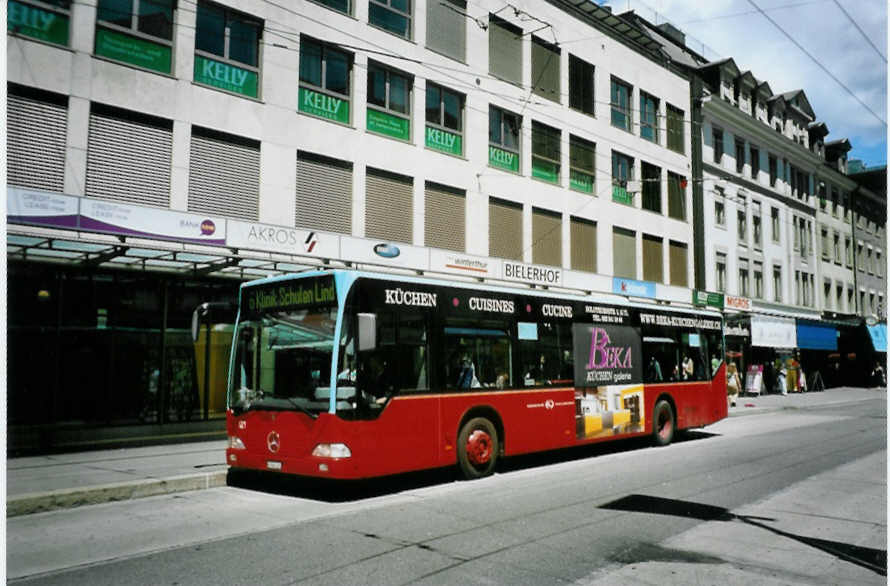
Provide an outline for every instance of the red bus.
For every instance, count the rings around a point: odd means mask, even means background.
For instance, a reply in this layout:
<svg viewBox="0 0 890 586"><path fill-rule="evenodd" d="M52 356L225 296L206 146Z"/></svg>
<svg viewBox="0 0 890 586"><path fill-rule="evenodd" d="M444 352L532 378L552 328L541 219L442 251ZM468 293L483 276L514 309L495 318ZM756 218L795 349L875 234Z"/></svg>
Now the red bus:
<svg viewBox="0 0 890 586"><path fill-rule="evenodd" d="M243 283L228 380L227 428L229 440L226 456L229 467L342 479L364 478L457 464L468 479L490 475L501 457L650 434L658 445L669 444L676 430L705 426L727 416L722 316L714 310L674 309L661 304L633 303L616 296L581 296L547 291L345 270L307 272Z"/></svg>

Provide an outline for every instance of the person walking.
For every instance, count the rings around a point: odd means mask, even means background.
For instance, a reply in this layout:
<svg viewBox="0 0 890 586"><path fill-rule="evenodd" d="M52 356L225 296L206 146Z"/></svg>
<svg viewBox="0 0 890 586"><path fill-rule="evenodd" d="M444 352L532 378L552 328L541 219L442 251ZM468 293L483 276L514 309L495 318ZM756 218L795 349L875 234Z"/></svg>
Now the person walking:
<svg viewBox="0 0 890 586"><path fill-rule="evenodd" d="M741 389L741 381L736 364L733 362L728 365L726 377L727 377L727 394L730 405L734 407L735 405Z"/></svg>

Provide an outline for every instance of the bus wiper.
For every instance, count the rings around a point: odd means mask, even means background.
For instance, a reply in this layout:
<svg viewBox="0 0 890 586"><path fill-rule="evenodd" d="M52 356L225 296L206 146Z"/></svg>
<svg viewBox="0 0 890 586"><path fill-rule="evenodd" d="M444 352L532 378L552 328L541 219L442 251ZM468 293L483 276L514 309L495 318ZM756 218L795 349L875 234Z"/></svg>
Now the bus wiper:
<svg viewBox="0 0 890 586"><path fill-rule="evenodd" d="M290 397L284 397L284 399L288 401L293 407L314 419L318 419L318 414L314 413L304 406L299 404L294 398Z"/></svg>

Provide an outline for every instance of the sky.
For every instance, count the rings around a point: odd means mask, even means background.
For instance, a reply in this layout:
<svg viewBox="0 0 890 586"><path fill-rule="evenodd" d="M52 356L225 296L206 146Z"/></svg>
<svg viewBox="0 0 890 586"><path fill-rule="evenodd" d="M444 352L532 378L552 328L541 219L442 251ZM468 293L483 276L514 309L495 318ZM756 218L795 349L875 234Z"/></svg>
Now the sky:
<svg viewBox="0 0 890 586"><path fill-rule="evenodd" d="M868 168L887 164L887 0L604 0L617 15L630 9L645 19L658 24L669 22L686 33L686 45L711 61L731 56L741 71L750 70L757 79L767 81L775 94L803 88L819 122L825 122L829 130L827 141L849 138L852 146L848 159L861 159Z"/></svg>

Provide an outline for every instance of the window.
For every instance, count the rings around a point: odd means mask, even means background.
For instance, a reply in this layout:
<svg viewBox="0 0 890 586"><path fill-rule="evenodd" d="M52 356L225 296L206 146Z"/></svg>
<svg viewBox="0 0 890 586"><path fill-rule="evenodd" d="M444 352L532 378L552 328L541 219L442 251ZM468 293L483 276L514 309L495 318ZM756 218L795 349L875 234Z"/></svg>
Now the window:
<svg viewBox="0 0 890 586"><path fill-rule="evenodd" d="M533 121L532 126L532 176L553 183L559 183L561 165L560 152L561 130Z"/></svg>
<svg viewBox="0 0 890 586"><path fill-rule="evenodd" d="M368 63L367 110L367 128L371 131L407 141L411 140L411 105L412 81L409 76L370 62Z"/></svg>
<svg viewBox="0 0 890 586"><path fill-rule="evenodd" d="M569 107L590 115L595 116L594 74L594 66L586 62L575 56L570 54L569 59Z"/></svg>
<svg viewBox="0 0 890 586"><path fill-rule="evenodd" d="M506 322L491 320L479 320L473 321L451 318L446 320L444 330L444 362L441 366L445 388L463 390L479 387L503 388L514 386L518 381L511 380L510 372L511 340Z"/></svg>
<svg viewBox="0 0 890 586"><path fill-rule="evenodd" d="M633 159L616 151L612 151L612 199L617 202L632 205L633 201L632 193L627 190L628 182L633 180Z"/></svg>
<svg viewBox="0 0 890 586"><path fill-rule="evenodd" d="M661 214L661 169L644 161L641 162L642 198L642 208L654 212Z"/></svg>
<svg viewBox="0 0 890 586"><path fill-rule="evenodd" d="M532 263L554 266L562 266L562 217L559 213L533 207L532 214Z"/></svg>
<svg viewBox="0 0 890 586"><path fill-rule="evenodd" d="M725 226L725 201L722 199L715 199L715 224L718 226Z"/></svg>
<svg viewBox="0 0 890 586"><path fill-rule="evenodd" d="M595 191L595 152L596 145L591 142L570 134L570 188L581 192L593 194Z"/></svg>
<svg viewBox="0 0 890 586"><path fill-rule="evenodd" d="M800 250L801 246L800 230L798 224L798 219L795 215L792 220L793 244L794 250Z"/></svg>
<svg viewBox="0 0 890 586"><path fill-rule="evenodd" d="M715 287L717 291L722 293L726 291L726 253L716 252L716 282Z"/></svg>
<svg viewBox="0 0 890 586"><path fill-rule="evenodd" d="M755 298L760 299L764 298L763 291L763 263L755 260L753 270L753 286L754 284L753 294Z"/></svg>
<svg viewBox="0 0 890 586"><path fill-rule="evenodd" d="M572 270L579 270L591 272L597 272L597 222L571 216L570 229L570 262Z"/></svg>
<svg viewBox="0 0 890 586"><path fill-rule="evenodd" d="M68 97L55 94L50 94L10 83L8 87L6 128L7 132L7 181L9 185L58 192L64 192L66 158L66 143L68 115ZM10 12L10 24L13 16Z"/></svg>
<svg viewBox="0 0 890 586"><path fill-rule="evenodd" d="M369 23L406 39L411 39L412 27L411 0L369 0Z"/></svg>
<svg viewBox="0 0 890 586"><path fill-rule="evenodd" d="M466 0L439 0L434 2L427 2L426 15L427 26L426 37L427 48L461 62L465 62L466 54Z"/></svg>
<svg viewBox="0 0 890 586"><path fill-rule="evenodd" d="M643 280L660 283L664 282L663 266L664 262L663 251L663 238L656 236L643 233L642 238L643 268Z"/></svg>
<svg viewBox="0 0 890 586"><path fill-rule="evenodd" d="M747 259L739 259L738 280L738 292L739 296L745 297L749 296L749 268Z"/></svg>
<svg viewBox="0 0 890 586"><path fill-rule="evenodd" d="M843 288L841 284L837 283L835 290L835 310L839 312L843 311Z"/></svg>
<svg viewBox="0 0 890 586"><path fill-rule="evenodd" d="M35 5L30 2L24 3L15 1L7 3L7 34L20 35L63 46L68 46L72 0L42 0L42 6Z"/></svg>
<svg viewBox="0 0 890 586"><path fill-rule="evenodd" d="M612 245L613 255L613 274L615 277L637 279L636 260L636 232L615 226L613 228L613 241Z"/></svg>
<svg viewBox="0 0 890 586"><path fill-rule="evenodd" d="M859 243L857 246L857 254L856 258L858 266L858 270L861 272L864 271L864 255L863 253L864 249L863 244Z"/></svg>
<svg viewBox="0 0 890 586"><path fill-rule="evenodd" d="M688 287L688 273L687 269L688 257L688 246L686 243L676 242L672 240L669 243L670 282L673 286Z"/></svg>
<svg viewBox="0 0 890 586"><path fill-rule="evenodd" d="M349 54L301 35L300 54L300 66L299 111L315 116L346 124L350 122L350 103L352 58Z"/></svg>
<svg viewBox="0 0 890 586"><path fill-rule="evenodd" d="M263 25L262 21L236 11L217 5L199 1L197 10L194 75L195 82L251 97L258 97L259 78L259 48ZM303 48L301 40L301 58Z"/></svg>
<svg viewBox="0 0 890 586"><path fill-rule="evenodd" d="M874 270L873 269L873 265L872 248L869 247L866 252L866 270L868 274L873 274Z"/></svg>
<svg viewBox="0 0 890 586"><path fill-rule="evenodd" d="M260 142L204 129L193 125L190 146L188 185L188 212L226 216L240 219L257 221L259 216L260 170ZM218 161L226 161L221 166Z"/></svg>
<svg viewBox="0 0 890 586"><path fill-rule="evenodd" d="M821 228L821 240L820 244L822 255L822 260L830 260L830 255L829 234L827 228Z"/></svg>
<svg viewBox="0 0 890 586"><path fill-rule="evenodd" d="M757 181L760 171L760 156L759 149L752 145L749 147L750 151L751 173L751 178Z"/></svg>
<svg viewBox="0 0 890 586"><path fill-rule="evenodd" d="M560 51L558 47L536 37L532 37L532 90L535 94L557 103L561 102L560 93Z"/></svg>
<svg viewBox="0 0 890 586"><path fill-rule="evenodd" d="M443 87L428 82L426 93L426 132L425 143L428 148L459 156L463 154L462 143L464 96Z"/></svg>
<svg viewBox="0 0 890 586"><path fill-rule="evenodd" d="M413 239L413 178L383 170L368 168L366 173L365 192L365 237L393 242L411 243Z"/></svg>
<svg viewBox="0 0 890 586"><path fill-rule="evenodd" d="M845 263L847 267L852 267L853 263L853 250L850 237L845 237Z"/></svg>
<svg viewBox="0 0 890 586"><path fill-rule="evenodd" d="M761 210L761 206L760 202L753 202L752 217L752 229L753 243L756 248L761 248L762 246Z"/></svg>
<svg viewBox="0 0 890 586"><path fill-rule="evenodd" d="M651 95L641 91L640 94L640 136L645 139L657 143L659 142L658 131L658 118L659 100Z"/></svg>
<svg viewBox="0 0 890 586"><path fill-rule="evenodd" d="M769 176L769 186L774 187L776 183L778 174L777 165L777 160L775 156L770 155L768 156Z"/></svg>
<svg viewBox="0 0 890 586"><path fill-rule="evenodd" d="M877 277L882 277L883 275L881 256L881 251L875 251L875 268L874 272Z"/></svg>
<svg viewBox="0 0 890 586"><path fill-rule="evenodd" d="M823 302L824 304L823 309L830 309L831 305L831 289L832 289L830 280L823 283ZM836 311L840 308L835 308Z"/></svg>
<svg viewBox="0 0 890 586"><path fill-rule="evenodd" d="M97 18L99 26L96 27L95 50L96 55L128 63L139 67L170 74L172 67L172 49L174 0L100 0L97 7ZM57 17L50 22L62 20Z"/></svg>
<svg viewBox="0 0 890 586"><path fill-rule="evenodd" d="M771 211L771 221L772 241L776 243L780 242L780 226L779 209L772 206Z"/></svg>
<svg viewBox="0 0 890 586"><path fill-rule="evenodd" d="M489 72L495 77L518 85L522 85L522 30L492 14L489 18Z"/></svg>
<svg viewBox="0 0 890 586"><path fill-rule="evenodd" d="M425 185L424 204L424 234L425 246L439 248L461 252L465 252L466 214L466 191L438 184L427 181Z"/></svg>
<svg viewBox="0 0 890 586"><path fill-rule="evenodd" d="M668 215L672 218L684 221L686 220L686 191L687 181L685 177L668 171Z"/></svg>
<svg viewBox="0 0 890 586"><path fill-rule="evenodd" d="M667 147L672 150L681 153L685 153L685 147L684 114L683 110L676 108L669 104L666 105L667 122Z"/></svg>
<svg viewBox="0 0 890 586"><path fill-rule="evenodd" d="M494 106L489 106L489 166L517 173L520 169L520 145L521 117Z"/></svg>
<svg viewBox="0 0 890 586"><path fill-rule="evenodd" d="M351 0L313 0L328 7L343 13L346 14L352 14L352 4Z"/></svg>
<svg viewBox="0 0 890 586"><path fill-rule="evenodd" d="M632 114L630 108L630 98L632 94L632 87L613 77L611 79L611 125L623 129L627 131L631 131L632 119Z"/></svg>
<svg viewBox="0 0 890 586"><path fill-rule="evenodd" d="M735 141L735 149L736 171L738 174L742 174L745 164L745 145L743 140L737 139Z"/></svg>
<svg viewBox="0 0 890 586"><path fill-rule="evenodd" d="M840 264L841 262L840 237L839 233L835 233L833 237L833 258L835 263Z"/></svg>
<svg viewBox="0 0 890 586"><path fill-rule="evenodd" d="M721 165L724 152L723 134L723 130L717 127L712 127L713 160L718 166Z"/></svg>
<svg viewBox="0 0 890 586"><path fill-rule="evenodd" d="M521 204L493 198L489 198L489 256L522 261L522 208Z"/></svg>
<svg viewBox="0 0 890 586"><path fill-rule="evenodd" d="M780 265L773 265L773 298L774 302L779 303L782 301L782 270Z"/></svg>
<svg viewBox="0 0 890 586"><path fill-rule="evenodd" d="M574 364L572 325L569 321L548 320L539 322L519 322L517 328L524 333L520 336L518 357L520 370L521 381L516 383L526 387L541 386L561 386L572 380Z"/></svg>
<svg viewBox="0 0 890 586"><path fill-rule="evenodd" d="M302 151L297 151L296 178L295 227L349 234L352 232L353 182L353 166L351 162L341 161ZM324 193L319 192L318 185L325 185Z"/></svg>
<svg viewBox="0 0 890 586"><path fill-rule="evenodd" d="M747 231L747 212L745 202L746 201L742 200L736 205L738 206L737 213L737 229L739 243L744 245L747 244L747 240L748 236Z"/></svg>

